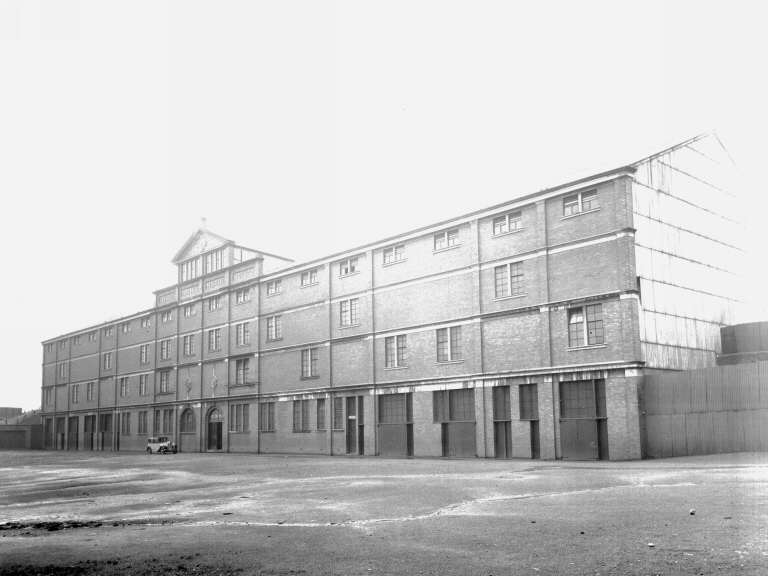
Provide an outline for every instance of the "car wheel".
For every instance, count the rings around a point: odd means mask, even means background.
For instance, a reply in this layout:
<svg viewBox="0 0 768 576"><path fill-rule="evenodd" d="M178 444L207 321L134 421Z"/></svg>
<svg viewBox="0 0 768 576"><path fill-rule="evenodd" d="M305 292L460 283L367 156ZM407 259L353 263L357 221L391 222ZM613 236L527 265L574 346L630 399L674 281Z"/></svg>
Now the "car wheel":
<svg viewBox="0 0 768 576"><path fill-rule="evenodd" d="M148 454L152 454L152 449L149 447L147 447L146 451Z"/></svg>
<svg viewBox="0 0 768 576"><path fill-rule="evenodd" d="M163 454L167 453L167 448L165 447L161 447L159 450L160 453Z"/></svg>

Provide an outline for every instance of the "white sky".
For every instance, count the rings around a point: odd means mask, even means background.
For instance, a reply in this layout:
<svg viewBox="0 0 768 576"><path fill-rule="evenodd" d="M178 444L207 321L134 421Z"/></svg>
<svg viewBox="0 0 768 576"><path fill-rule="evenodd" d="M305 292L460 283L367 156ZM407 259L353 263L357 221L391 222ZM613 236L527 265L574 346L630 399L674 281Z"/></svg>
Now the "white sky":
<svg viewBox="0 0 768 576"><path fill-rule="evenodd" d="M761 3L393 1L381 2L257 2L0 0L0 181L3 253L0 406L40 406L41 340L152 306L152 291L175 282L171 257L206 216L211 230L249 246L305 260L497 203L584 175L623 164L714 127L737 162L746 183L741 192L762 201L768 83L764 65L768 49Z"/></svg>

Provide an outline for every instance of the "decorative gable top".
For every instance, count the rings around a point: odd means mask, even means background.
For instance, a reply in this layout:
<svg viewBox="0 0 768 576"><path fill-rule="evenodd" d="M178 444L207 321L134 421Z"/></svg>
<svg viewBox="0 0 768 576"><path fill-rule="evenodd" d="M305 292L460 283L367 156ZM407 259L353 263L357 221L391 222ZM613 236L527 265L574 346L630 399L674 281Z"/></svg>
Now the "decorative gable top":
<svg viewBox="0 0 768 576"><path fill-rule="evenodd" d="M196 232L191 235L174 257L172 263L176 264L220 247L234 242L214 233L204 228L199 228Z"/></svg>

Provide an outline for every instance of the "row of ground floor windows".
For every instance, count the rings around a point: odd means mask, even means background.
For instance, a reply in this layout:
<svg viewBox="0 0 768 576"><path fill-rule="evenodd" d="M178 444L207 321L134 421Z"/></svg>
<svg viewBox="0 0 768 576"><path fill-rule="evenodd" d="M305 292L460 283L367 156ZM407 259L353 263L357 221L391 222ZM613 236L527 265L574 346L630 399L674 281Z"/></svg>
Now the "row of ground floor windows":
<svg viewBox="0 0 768 576"><path fill-rule="evenodd" d="M125 412L82 416L83 433L81 438L79 416L46 418L44 431L47 447L59 449L120 449L121 437L148 435L151 421L153 434L174 435L175 410L171 408L135 412L137 427L134 433L132 412ZM559 383L560 440L563 456L578 459L607 458L607 423L604 379ZM515 386L498 386L491 389L494 456L504 458L512 456L513 423L526 429L526 436L530 441L530 456L539 457L539 404L537 383ZM440 426L442 456L476 456L476 389L468 388L432 392L432 423ZM414 455L413 393L377 395L376 425L378 429L377 453L381 455ZM365 447L365 396L332 397L330 418L333 431L344 432L347 453L363 454ZM239 402L228 406L228 420L222 406L210 408L205 414L200 432L206 439L203 449L221 450L225 423L229 432L250 432L251 404ZM291 407L292 434L327 430L325 397L314 400L294 400ZM258 430L264 433L280 433L275 414L277 402L258 402ZM198 433L198 415L192 408L184 408L179 415L178 430L183 439ZM512 395L517 392L516 415L512 415Z"/></svg>

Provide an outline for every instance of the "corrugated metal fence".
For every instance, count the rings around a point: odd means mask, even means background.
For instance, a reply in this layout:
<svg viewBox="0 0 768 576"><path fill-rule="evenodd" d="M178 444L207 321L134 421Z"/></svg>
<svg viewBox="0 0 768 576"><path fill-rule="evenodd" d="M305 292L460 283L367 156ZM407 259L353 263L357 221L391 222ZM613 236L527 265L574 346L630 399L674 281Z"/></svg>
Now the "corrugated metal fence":
<svg viewBox="0 0 768 576"><path fill-rule="evenodd" d="M651 458L745 451L768 451L768 361L717 367L673 373L646 374L641 401L645 416L645 455Z"/></svg>

